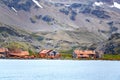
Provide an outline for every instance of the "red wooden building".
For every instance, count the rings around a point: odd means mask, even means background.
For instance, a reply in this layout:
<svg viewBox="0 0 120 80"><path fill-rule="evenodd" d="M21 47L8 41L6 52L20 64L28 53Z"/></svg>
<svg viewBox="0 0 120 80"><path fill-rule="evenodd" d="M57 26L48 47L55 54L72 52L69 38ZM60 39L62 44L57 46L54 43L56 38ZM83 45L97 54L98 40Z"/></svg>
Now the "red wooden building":
<svg viewBox="0 0 120 80"><path fill-rule="evenodd" d="M43 58L56 59L60 58L60 53L59 53L54 50L41 50L39 53L40 57Z"/></svg>
<svg viewBox="0 0 120 80"><path fill-rule="evenodd" d="M74 50L73 54L73 58L95 58L96 56L96 55L95 51L89 50Z"/></svg>

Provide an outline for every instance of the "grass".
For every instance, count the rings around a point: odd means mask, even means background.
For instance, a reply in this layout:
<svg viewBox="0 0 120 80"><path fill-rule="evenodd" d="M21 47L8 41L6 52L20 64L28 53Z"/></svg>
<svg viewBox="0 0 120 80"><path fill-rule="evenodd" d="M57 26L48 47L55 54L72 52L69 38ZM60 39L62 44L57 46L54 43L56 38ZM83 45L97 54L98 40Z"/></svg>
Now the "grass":
<svg viewBox="0 0 120 80"><path fill-rule="evenodd" d="M29 51L31 55L32 54L35 53L35 49L32 47L33 46L28 43L16 41L17 42L11 42L0 44L6 48L11 49L21 49L27 51Z"/></svg>
<svg viewBox="0 0 120 80"><path fill-rule="evenodd" d="M72 59L72 55L73 49L69 49L71 50L63 50L59 51L62 57L60 58L65 59Z"/></svg>
<svg viewBox="0 0 120 80"><path fill-rule="evenodd" d="M73 53L73 49L69 49L71 50L64 50L58 51L61 53L68 54L72 54Z"/></svg>
<svg viewBox="0 0 120 80"><path fill-rule="evenodd" d="M62 57L60 58L65 59L72 59L72 54L65 53L61 53L61 55Z"/></svg>
<svg viewBox="0 0 120 80"><path fill-rule="evenodd" d="M111 54L104 54L103 58L101 59L106 60L120 60L120 54L115 55Z"/></svg>

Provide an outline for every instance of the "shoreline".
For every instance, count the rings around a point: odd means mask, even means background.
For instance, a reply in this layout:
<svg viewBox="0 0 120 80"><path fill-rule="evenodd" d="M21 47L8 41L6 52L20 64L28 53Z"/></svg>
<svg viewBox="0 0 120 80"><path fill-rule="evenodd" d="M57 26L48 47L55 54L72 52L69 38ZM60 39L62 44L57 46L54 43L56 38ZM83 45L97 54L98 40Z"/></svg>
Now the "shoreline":
<svg viewBox="0 0 120 80"><path fill-rule="evenodd" d="M120 61L120 60L115 59L117 60L113 59L114 60L108 59L16 59L18 58L11 59L7 58L9 59L4 59L0 58L0 60L38 60L42 61L46 60L55 61L53 60L57 61L61 60L59 61L66 61L64 60L68 61L66 60L75 61Z"/></svg>

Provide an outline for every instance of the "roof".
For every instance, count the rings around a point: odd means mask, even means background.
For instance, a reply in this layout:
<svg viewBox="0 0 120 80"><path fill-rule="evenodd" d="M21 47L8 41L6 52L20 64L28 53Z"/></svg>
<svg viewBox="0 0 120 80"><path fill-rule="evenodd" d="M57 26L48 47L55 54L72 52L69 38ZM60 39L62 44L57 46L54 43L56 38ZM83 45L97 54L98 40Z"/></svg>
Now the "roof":
<svg viewBox="0 0 120 80"><path fill-rule="evenodd" d="M8 50L5 48L0 48L0 52L6 52Z"/></svg>
<svg viewBox="0 0 120 80"><path fill-rule="evenodd" d="M74 50L74 53L77 54L82 54L86 55L91 54L95 54L95 52L91 50Z"/></svg>
<svg viewBox="0 0 120 80"><path fill-rule="evenodd" d="M23 51L19 52L10 52L9 55L18 56L28 56L29 54L29 52L27 51Z"/></svg>
<svg viewBox="0 0 120 80"><path fill-rule="evenodd" d="M20 49L9 49L9 52L14 53L21 53L23 51Z"/></svg>
<svg viewBox="0 0 120 80"><path fill-rule="evenodd" d="M46 54L52 51L53 50L42 50L41 52L40 50L40 55L42 53Z"/></svg>

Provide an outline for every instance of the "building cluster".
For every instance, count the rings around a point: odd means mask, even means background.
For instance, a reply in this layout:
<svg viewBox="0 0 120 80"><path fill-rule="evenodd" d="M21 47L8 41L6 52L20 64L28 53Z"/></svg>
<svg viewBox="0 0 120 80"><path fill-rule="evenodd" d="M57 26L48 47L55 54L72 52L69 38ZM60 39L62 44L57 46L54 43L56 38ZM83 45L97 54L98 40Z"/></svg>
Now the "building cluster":
<svg viewBox="0 0 120 80"><path fill-rule="evenodd" d="M5 48L0 48L0 58L20 58L29 59L33 59L37 57L34 55L29 55L31 54L27 51L24 51L20 49L16 49L12 50ZM41 50L38 54L39 59L40 58L53 59L59 59L61 57L60 53L56 52L58 51L52 50Z"/></svg>
<svg viewBox="0 0 120 80"><path fill-rule="evenodd" d="M35 55L29 55L31 54L27 51L24 51L20 49L16 49L10 50L6 48L0 48L0 58L16 58L31 59L38 58L38 57L44 59L60 59L62 56L60 53L54 50L50 50L46 49L42 50L39 52L37 58ZM91 50L74 50L72 55L71 58L77 58L75 59L84 58L91 58L92 59L97 58L101 58L103 54L101 53L103 52L98 52Z"/></svg>

